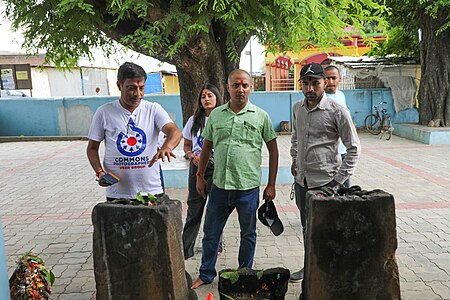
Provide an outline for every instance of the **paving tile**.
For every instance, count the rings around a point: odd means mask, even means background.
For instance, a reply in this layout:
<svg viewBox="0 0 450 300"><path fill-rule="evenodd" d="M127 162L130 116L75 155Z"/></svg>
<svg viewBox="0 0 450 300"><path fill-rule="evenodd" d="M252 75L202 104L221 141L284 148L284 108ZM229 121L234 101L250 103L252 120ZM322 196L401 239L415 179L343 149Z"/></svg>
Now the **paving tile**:
<svg viewBox="0 0 450 300"><path fill-rule="evenodd" d="M0 213L5 241L8 273L12 273L15 267L15 259L25 251L33 249L45 260L47 267L55 271L56 280L51 299L95 299L95 286L92 256L92 229L90 212L96 204L105 201L104 190L96 185L93 174L85 155L86 141L64 141L40 142L0 143L0 153L8 153L8 164L0 163L0 191L2 195L2 209ZM361 134L363 153L351 183L368 190L378 188L393 194L396 202L398 248L396 252L400 275L402 300L450 299L450 173L448 162L449 146L428 146L394 136L391 141L385 141L373 136ZM277 206L286 231L280 236L275 238L268 228L258 223L258 239L254 267L263 269L278 266L297 272L302 266L304 258L302 230L298 210L294 201L289 199L291 185L277 185ZM239 226L236 212L232 212L224 232L224 254L217 261L217 269L236 268L239 242ZM201 231L196 244L198 250L194 257L184 262L186 270L195 280L201 261ZM280 166L289 166L289 136L281 136L277 139L280 146ZM216 279L213 284L200 287L196 292L200 299L205 299L209 291L218 299ZM174 199L182 200L185 214L186 189L167 188L167 193ZM300 294L300 284L289 284L286 300L297 300ZM64 176L71 173L71 185L67 186ZM267 163L266 155L263 164Z"/></svg>

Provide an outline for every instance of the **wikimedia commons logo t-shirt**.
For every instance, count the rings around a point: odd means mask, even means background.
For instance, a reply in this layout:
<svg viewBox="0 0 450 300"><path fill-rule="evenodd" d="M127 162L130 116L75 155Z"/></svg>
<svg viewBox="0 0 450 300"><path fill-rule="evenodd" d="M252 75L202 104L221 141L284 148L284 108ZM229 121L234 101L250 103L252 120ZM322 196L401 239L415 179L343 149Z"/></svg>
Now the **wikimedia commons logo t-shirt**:
<svg viewBox="0 0 450 300"><path fill-rule="evenodd" d="M116 144L117 150L124 156L119 156L115 157L114 161L114 165L119 167L119 169L132 169L143 168L147 167L150 163L151 157L147 156L140 156L145 150L147 146L147 136L145 132L141 129L137 127L134 120L136 116L131 115L128 122L126 132L120 131L117 137Z"/></svg>
<svg viewBox="0 0 450 300"><path fill-rule="evenodd" d="M135 198L138 191L142 191L154 194L162 193L159 169L159 162L155 163L152 167L149 167L150 161L155 154L157 150L158 137L161 130L166 124L172 121L166 111L159 104L142 100L139 106L131 113L120 105L119 100L102 105L95 113L89 134L89 138L96 141L101 141L105 140L105 152L103 165L106 171L114 173L121 179L120 183L107 187L106 193L107 197L121 198Z"/></svg>
<svg viewBox="0 0 450 300"><path fill-rule="evenodd" d="M134 123L133 118L131 115L128 123L127 128L128 129L126 133L122 132L119 133L116 144L119 152L126 156L136 156L140 154L144 151L146 147L147 139L145 132L136 126L135 121Z"/></svg>

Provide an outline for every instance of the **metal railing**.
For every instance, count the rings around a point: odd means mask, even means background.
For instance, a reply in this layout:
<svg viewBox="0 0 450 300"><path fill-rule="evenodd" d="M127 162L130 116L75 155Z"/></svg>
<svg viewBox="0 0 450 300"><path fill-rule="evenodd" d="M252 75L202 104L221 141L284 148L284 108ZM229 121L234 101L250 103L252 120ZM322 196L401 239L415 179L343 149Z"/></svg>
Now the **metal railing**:
<svg viewBox="0 0 450 300"><path fill-rule="evenodd" d="M271 82L271 89L272 91L289 90L294 90L295 84L294 85L294 80L293 78L289 78L287 79L272 79Z"/></svg>

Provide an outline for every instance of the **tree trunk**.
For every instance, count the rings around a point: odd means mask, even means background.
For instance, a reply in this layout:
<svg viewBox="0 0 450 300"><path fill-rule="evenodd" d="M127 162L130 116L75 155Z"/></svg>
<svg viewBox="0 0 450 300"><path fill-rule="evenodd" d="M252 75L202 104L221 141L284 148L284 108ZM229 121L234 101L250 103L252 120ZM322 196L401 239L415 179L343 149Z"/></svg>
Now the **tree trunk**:
<svg viewBox="0 0 450 300"><path fill-rule="evenodd" d="M226 41L227 33L225 29L218 23L213 23L208 34L202 34L191 40L177 56L179 60L172 63L176 66L180 88L180 94L183 117L183 124L185 124L194 111L201 87L206 83L212 84L218 87L224 100L229 98L226 90L227 76L233 70L239 67L239 60L233 61L228 57ZM240 54L251 36L242 39L234 41L235 52Z"/></svg>
<svg viewBox="0 0 450 300"><path fill-rule="evenodd" d="M180 94L183 117L183 124L187 123L188 118L193 114L201 86L206 83L210 83L217 86L225 99L227 99L226 84L228 74L233 70L239 67L239 60L240 54L251 37L251 34L242 34L242 37L233 40L230 46L229 36L226 25L218 21L212 20L208 33L202 32L194 34L187 40L185 45L177 52L171 56L168 55L167 47L153 47L152 57L161 61L175 65L177 72L180 85ZM105 1L94 1L96 9L102 17L101 21L96 23L96 27L112 39L120 42L122 38L128 35L133 35L136 30L140 28L142 20L137 19L125 20L120 20L115 26L111 26L115 21L115 17L103 12L105 12L107 6ZM144 45L146 44L145 40L140 40L137 37L132 43L128 45L131 49L148 56L149 51ZM159 19L165 12L161 7L155 8L154 14L149 15L147 21L152 22ZM228 53L231 48L237 55L237 60L230 59ZM176 41L175 32L169 39L173 45Z"/></svg>
<svg viewBox="0 0 450 300"><path fill-rule="evenodd" d="M421 81L419 91L419 123L433 127L445 126L446 127L450 126L450 52L448 45L450 38L450 28L436 35L436 31L446 22L450 11L447 7L446 9L440 9L436 18L433 18L423 10L419 10L418 14L422 31L422 41L420 42L421 64Z"/></svg>
<svg viewBox="0 0 450 300"><path fill-rule="evenodd" d="M221 49L221 45L216 42L213 33L206 35L198 36L196 40L190 43L177 55L180 59L180 63L175 63L180 84L180 94L183 116L183 124L185 124L188 118L193 114L201 88L206 82L217 86L224 97L226 92L226 81L229 70L238 67L239 63L231 61Z"/></svg>

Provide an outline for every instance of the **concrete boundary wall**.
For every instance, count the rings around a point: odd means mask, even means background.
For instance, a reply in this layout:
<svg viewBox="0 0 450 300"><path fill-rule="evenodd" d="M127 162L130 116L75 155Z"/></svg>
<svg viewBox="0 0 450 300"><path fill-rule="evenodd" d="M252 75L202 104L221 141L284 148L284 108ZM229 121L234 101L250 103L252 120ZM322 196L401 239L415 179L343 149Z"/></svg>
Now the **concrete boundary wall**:
<svg viewBox="0 0 450 300"><path fill-rule="evenodd" d="M0 136L86 136L94 113L100 105L119 99L114 96L85 96L81 97L31 98L0 98ZM418 123L418 111L413 108L395 114L392 97L390 89L368 89L366 90L344 90L351 115L357 127L363 127L365 116L373 111L373 106L381 101L388 102L385 106L392 115L393 123ZM286 92L252 92L249 99L255 104L268 112L272 120L275 130L279 130L281 121L289 121L292 125L292 106L304 96L301 92L293 91ZM160 103L180 129L183 125L181 106L179 95L145 95L146 100Z"/></svg>

